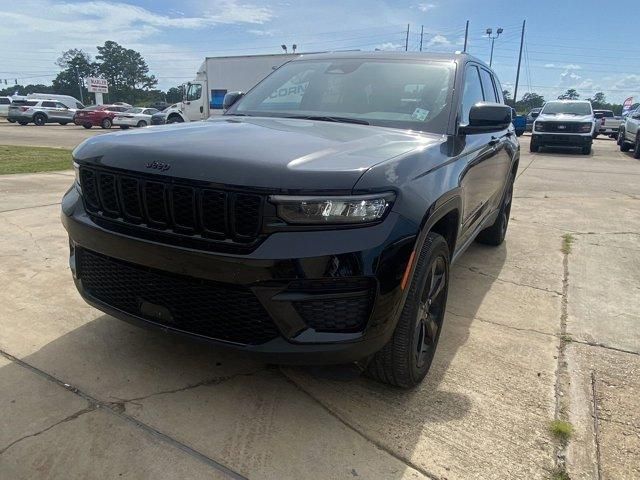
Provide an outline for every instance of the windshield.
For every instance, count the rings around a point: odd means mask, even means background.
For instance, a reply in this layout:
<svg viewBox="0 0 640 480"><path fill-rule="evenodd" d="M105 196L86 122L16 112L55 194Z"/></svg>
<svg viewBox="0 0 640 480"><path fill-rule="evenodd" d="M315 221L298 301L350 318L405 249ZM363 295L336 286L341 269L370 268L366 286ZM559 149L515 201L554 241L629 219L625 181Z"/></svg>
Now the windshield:
<svg viewBox="0 0 640 480"><path fill-rule="evenodd" d="M227 114L285 117L310 117L322 120L350 122L444 133L448 119L451 86L454 74L453 63L436 62L428 63L422 62L362 59L340 59L336 60L308 60L291 62L279 68L253 89L236 104L230 108Z"/></svg>
<svg viewBox="0 0 640 480"><path fill-rule="evenodd" d="M562 114L585 115L591 115L592 112L590 104L586 102L547 102L543 108L541 114Z"/></svg>

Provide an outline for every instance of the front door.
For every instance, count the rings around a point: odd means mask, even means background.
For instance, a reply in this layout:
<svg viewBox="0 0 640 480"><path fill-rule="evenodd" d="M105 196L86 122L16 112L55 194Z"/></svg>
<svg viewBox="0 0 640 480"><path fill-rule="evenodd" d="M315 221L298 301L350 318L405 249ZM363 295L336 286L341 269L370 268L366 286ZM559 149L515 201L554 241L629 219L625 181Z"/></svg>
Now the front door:
<svg viewBox="0 0 640 480"><path fill-rule="evenodd" d="M187 87L185 98L183 102L183 114L191 121L195 121L204 119L204 108L203 87L202 83L189 83Z"/></svg>

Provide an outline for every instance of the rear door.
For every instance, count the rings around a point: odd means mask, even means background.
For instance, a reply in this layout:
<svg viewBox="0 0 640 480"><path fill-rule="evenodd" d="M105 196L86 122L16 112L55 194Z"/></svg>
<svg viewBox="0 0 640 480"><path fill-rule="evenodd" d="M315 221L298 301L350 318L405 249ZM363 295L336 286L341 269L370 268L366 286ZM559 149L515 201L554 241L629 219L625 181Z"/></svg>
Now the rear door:
<svg viewBox="0 0 640 480"><path fill-rule="evenodd" d="M41 101L41 109L46 115L48 117L48 121L53 121L57 122L61 119L59 111L56 108L56 102L52 101Z"/></svg>

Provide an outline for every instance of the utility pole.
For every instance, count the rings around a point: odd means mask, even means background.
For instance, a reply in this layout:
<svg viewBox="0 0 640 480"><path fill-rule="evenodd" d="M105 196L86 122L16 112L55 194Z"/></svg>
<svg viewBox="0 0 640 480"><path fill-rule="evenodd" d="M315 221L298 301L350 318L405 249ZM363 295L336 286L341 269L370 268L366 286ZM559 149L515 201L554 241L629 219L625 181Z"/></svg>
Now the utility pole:
<svg viewBox="0 0 640 480"><path fill-rule="evenodd" d="M466 23L465 31L464 42L463 52L466 53L467 49L468 37L469 24L469 20L467 20Z"/></svg>
<svg viewBox="0 0 640 480"><path fill-rule="evenodd" d="M502 32L503 34L503 29L501 28L497 28L497 33L494 37L492 34L493 32L492 28L487 28L486 31L487 36L491 39L491 48L490 61L489 66L491 67L492 66L492 62L494 46L495 39L499 37Z"/></svg>
<svg viewBox="0 0 640 480"><path fill-rule="evenodd" d="M408 51L408 47L409 35L410 24L408 24L407 27L406 37L405 44L405 51Z"/></svg>
<svg viewBox="0 0 640 480"><path fill-rule="evenodd" d="M424 31L424 27L422 24L421 28L420 41L420 52L422 52L423 44L423 37Z"/></svg>
<svg viewBox="0 0 640 480"><path fill-rule="evenodd" d="M517 68L517 72L514 90L514 98L513 96L514 108L516 103L519 79L521 64L522 55L525 30L526 20L523 20L520 45L518 65Z"/></svg>
<svg viewBox="0 0 640 480"><path fill-rule="evenodd" d="M81 78L77 67L78 66L74 67L77 77L79 89L80 97L80 103L82 103L84 104L82 88L82 83Z"/></svg>

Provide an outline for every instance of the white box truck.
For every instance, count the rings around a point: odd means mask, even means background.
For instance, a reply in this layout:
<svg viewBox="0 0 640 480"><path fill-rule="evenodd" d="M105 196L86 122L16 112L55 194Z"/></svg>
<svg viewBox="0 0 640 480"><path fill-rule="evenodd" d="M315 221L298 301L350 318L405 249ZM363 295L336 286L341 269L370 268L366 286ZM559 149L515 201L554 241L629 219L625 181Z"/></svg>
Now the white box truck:
<svg viewBox="0 0 640 480"><path fill-rule="evenodd" d="M194 80L185 84L185 94L182 101L164 111L166 123L173 123L204 120L213 115L222 113L223 100L226 93L233 91L241 91L246 92L274 70L290 60L300 56L302 54L274 54L270 55L235 56L221 57L207 57L199 69Z"/></svg>

